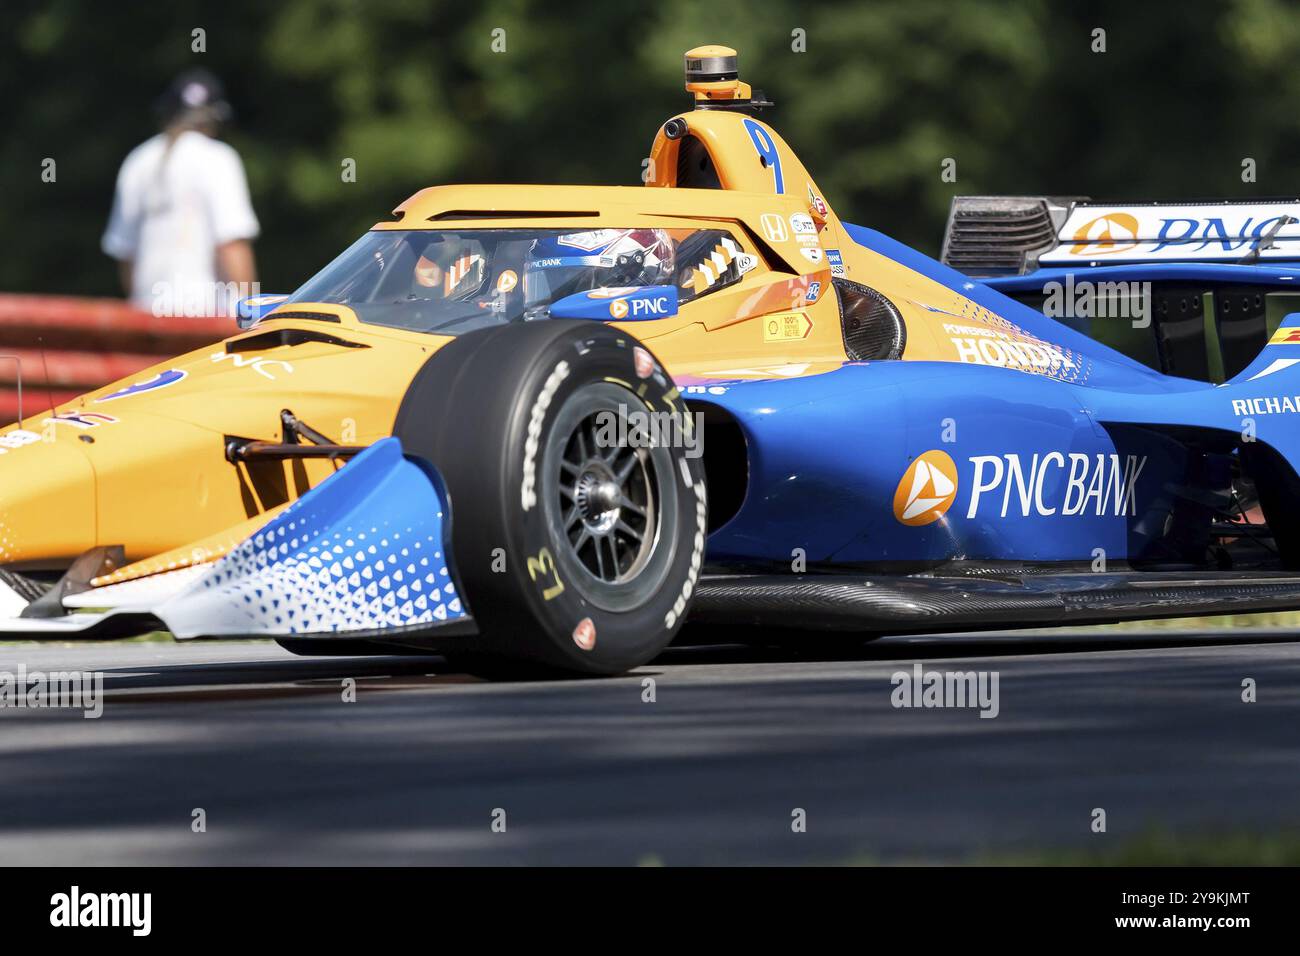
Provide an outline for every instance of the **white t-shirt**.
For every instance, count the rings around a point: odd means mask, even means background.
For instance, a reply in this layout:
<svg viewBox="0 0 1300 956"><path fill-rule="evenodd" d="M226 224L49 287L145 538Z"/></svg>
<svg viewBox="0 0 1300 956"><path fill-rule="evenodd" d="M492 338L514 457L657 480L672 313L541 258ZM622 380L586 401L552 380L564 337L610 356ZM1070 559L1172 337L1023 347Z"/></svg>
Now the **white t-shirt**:
<svg viewBox="0 0 1300 956"><path fill-rule="evenodd" d="M133 261L131 301L154 314L194 315L232 314L236 297L253 293L226 289L216 273L216 250L222 243L255 238L260 228L252 208L242 162L234 148L192 129L181 133L168 150L166 135L160 134L139 145L125 158L118 176L112 213L101 246L113 258Z"/></svg>

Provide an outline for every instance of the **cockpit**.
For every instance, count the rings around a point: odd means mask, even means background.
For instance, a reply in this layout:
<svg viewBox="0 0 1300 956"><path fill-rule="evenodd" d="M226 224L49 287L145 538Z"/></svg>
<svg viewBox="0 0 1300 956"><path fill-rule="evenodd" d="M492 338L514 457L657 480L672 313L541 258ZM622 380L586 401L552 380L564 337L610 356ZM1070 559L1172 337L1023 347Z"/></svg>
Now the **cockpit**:
<svg viewBox="0 0 1300 956"><path fill-rule="evenodd" d="M739 280L747 260L727 231L718 229L675 229L631 227L569 231L554 229L375 230L364 235L288 298L288 303L330 303L347 306L365 323L453 336L493 324L549 318L554 304L582 293L598 299L603 291L671 287L680 305Z"/></svg>

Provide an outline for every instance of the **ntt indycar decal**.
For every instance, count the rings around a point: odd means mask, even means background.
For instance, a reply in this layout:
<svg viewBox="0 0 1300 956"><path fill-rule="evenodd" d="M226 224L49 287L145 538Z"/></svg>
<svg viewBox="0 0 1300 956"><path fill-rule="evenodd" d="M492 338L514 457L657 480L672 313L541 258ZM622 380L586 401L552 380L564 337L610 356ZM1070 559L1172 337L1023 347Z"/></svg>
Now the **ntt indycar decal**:
<svg viewBox="0 0 1300 956"><path fill-rule="evenodd" d="M1091 261L1122 262L1128 261L1237 259L1248 253L1258 252L1261 258L1300 259L1300 201L1285 202L1123 206L1076 204L1058 235L1059 247L1039 257L1040 265L1063 264Z"/></svg>
<svg viewBox="0 0 1300 956"><path fill-rule="evenodd" d="M965 517L1071 517L1081 516L1120 517L1136 515L1136 484L1149 459L1138 455L1067 453L1053 451L1045 453L968 456L972 473L965 498ZM956 464L946 452L931 449L913 461L898 484L893 501L894 518L907 526L921 526L940 520L963 495Z"/></svg>

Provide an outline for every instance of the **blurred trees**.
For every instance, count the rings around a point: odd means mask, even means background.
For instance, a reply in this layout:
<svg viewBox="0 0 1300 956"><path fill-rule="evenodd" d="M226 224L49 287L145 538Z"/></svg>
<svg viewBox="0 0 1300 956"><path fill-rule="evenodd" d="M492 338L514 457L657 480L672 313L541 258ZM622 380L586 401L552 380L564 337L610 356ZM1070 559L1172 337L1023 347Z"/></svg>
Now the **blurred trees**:
<svg viewBox="0 0 1300 956"><path fill-rule="evenodd" d="M264 289L288 292L415 189L444 181L635 184L657 124L689 104L681 85L681 53L702 42L725 42L741 51L742 76L778 102L765 116L798 151L840 213L936 253L951 196L979 192L1082 194L1110 198L1300 195L1300 172L1288 163L1300 142L1293 106L1299 93L1300 9L1285 0L1101 2L1068 5L1041 0L758 0L704 4L691 0L630 4L528 0L335 0L118 2L7 0L0 12L0 92L6 116L0 150L0 290L117 294L115 272L98 247L120 159L154 130L149 105L173 75L189 65L204 64L224 79L238 116L227 137L243 154L264 234L257 245ZM1242 183L1244 158L1256 160L1258 182ZM46 157L56 160L57 181L41 182ZM206 53L191 52L194 29L205 30ZM946 157L956 161L957 182L939 176ZM356 182L342 180L345 159L356 161ZM795 30L804 30L806 53L792 50ZM1097 28L1105 30L1105 53L1093 52Z"/></svg>

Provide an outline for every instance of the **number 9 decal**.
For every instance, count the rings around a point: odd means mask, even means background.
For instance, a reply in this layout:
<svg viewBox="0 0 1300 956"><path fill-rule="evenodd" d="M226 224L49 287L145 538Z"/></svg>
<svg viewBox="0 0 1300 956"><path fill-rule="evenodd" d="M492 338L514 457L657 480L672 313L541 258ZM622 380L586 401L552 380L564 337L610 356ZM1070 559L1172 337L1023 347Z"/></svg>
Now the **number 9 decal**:
<svg viewBox="0 0 1300 956"><path fill-rule="evenodd" d="M768 132L756 121L746 118L743 123L760 159L773 170L775 191L778 195L784 193L783 175L780 157L777 149Z"/></svg>

